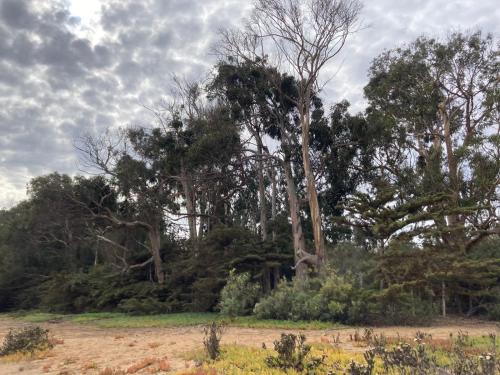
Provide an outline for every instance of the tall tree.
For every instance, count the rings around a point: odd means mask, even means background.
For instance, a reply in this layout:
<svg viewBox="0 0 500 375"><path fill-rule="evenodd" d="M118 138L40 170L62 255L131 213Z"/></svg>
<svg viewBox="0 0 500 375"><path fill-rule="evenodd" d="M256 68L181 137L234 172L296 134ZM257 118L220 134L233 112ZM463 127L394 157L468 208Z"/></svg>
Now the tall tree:
<svg viewBox="0 0 500 375"><path fill-rule="evenodd" d="M311 163L310 148L311 107L312 99L321 90L320 73L324 66L340 52L348 37L355 29L361 6L357 0L309 0L305 2L297 0L257 0L244 38L231 37L230 33L225 34L226 43L233 44L229 49L240 54L246 51L255 55L257 48L245 48L256 43L251 40L261 40L261 60L267 56L276 56L278 60L288 64L290 74L295 75L298 85L297 96L289 99L294 101L297 109L301 131L302 159L307 186L307 190L317 266L321 267L326 261L326 252L322 226L322 216L319 204L315 177ZM263 52L269 44L268 40L275 47L271 52ZM237 45L243 41L243 45ZM253 59L247 55L247 59Z"/></svg>

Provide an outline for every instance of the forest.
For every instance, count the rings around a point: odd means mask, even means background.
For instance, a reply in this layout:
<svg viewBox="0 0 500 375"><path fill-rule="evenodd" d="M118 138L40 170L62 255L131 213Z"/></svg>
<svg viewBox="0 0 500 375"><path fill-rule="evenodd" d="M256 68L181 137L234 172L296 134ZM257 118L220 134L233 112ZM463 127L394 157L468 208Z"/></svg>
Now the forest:
<svg viewBox="0 0 500 375"><path fill-rule="evenodd" d="M500 320L500 108L498 39L484 31L450 32L446 35L425 36L373 56L363 93L367 106L355 114L346 100L325 96L325 86L336 84L322 75L328 62L336 58L357 27L361 5L355 1L313 1L309 17L303 17L297 8L284 6L282 0L258 1L246 28L222 31L216 49L218 60L209 75L197 81L175 78L173 97L148 110L155 120L146 126L129 126L97 134L83 134L74 141L82 173L72 176L55 172L33 178L27 188L27 198L11 208L0 211L0 311L36 310L56 313L119 312L139 315L188 312L215 312L232 317L250 315L265 319L326 321L347 324L419 324L447 314Z"/></svg>

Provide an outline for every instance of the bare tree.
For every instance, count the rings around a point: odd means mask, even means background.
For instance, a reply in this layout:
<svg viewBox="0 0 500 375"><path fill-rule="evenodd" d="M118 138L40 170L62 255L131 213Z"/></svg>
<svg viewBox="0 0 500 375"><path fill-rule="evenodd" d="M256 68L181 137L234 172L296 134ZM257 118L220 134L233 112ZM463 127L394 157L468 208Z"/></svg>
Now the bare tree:
<svg viewBox="0 0 500 375"><path fill-rule="evenodd" d="M356 0L257 0L247 28L248 37L234 39L245 40L247 45L253 40L261 40L264 48L269 40L279 61L287 62L291 71L296 77L299 84L297 98L293 99L297 105L302 135L301 140L304 172L307 182L307 189L317 261L319 266L326 261L326 252L322 230L321 213L319 205L315 177L312 170L309 147L309 134L311 118L311 104L313 97L321 88L319 77L321 69L341 51L349 35L356 30L358 18L362 5Z"/></svg>

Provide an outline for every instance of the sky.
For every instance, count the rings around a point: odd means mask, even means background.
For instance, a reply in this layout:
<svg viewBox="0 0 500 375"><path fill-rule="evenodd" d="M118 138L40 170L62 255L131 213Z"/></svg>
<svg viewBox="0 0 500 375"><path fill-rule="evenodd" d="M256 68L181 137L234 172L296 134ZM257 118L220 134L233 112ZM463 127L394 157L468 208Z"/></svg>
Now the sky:
<svg viewBox="0 0 500 375"><path fill-rule="evenodd" d="M113 127L151 124L154 120L144 106L151 107L170 94L174 75L191 80L205 79L215 61L211 48L218 38L218 29L240 27L251 10L251 2L247 0L0 0L0 208L10 208L25 197L27 184L32 177L56 171L73 175L82 170L74 144L84 134L100 134ZM481 30L498 36L500 32L500 8L495 0L365 0L361 17L364 27L349 39L341 55L327 67L326 75L332 77L321 95L331 104L346 99L351 102L353 111L361 111L364 105L363 88L367 81L367 71L371 61L385 49L390 49L410 42L419 36L444 37L451 32Z"/></svg>

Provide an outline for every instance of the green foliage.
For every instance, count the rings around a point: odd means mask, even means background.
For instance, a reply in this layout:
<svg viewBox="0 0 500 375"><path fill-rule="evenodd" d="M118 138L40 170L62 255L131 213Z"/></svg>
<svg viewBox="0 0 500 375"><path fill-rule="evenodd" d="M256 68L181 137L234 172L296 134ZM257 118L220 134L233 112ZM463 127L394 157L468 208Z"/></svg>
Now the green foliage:
<svg viewBox="0 0 500 375"><path fill-rule="evenodd" d="M270 295L262 298L255 306L254 313L258 318L269 319L314 320L337 322L353 324L361 323L374 324L419 324L429 322L434 314L433 305L426 301L413 296L397 285L386 289L378 290L355 287L347 278L332 275L327 277L316 279L311 279L300 282L296 280L292 283L283 281Z"/></svg>
<svg viewBox="0 0 500 375"><path fill-rule="evenodd" d="M352 285L342 277L333 275L320 279L309 279L301 281L297 280L290 282L282 281L274 291L268 296L263 297L255 306L254 313L258 318L271 319L310 320L317 320L337 322L343 322L347 321L347 315L354 291Z"/></svg>
<svg viewBox="0 0 500 375"><path fill-rule="evenodd" d="M50 312L77 313L92 311L107 311L112 310L136 314L154 314L170 312L178 305L175 300L167 300L170 295L168 286L144 281L139 281L130 276L117 274L104 267L94 267L88 272L69 274L59 273L53 275L36 290L40 300L40 307Z"/></svg>
<svg viewBox="0 0 500 375"><path fill-rule="evenodd" d="M260 286L256 283L251 282L251 277L249 273L236 274L235 270L231 270L226 284L222 290L219 304L220 312L223 314L231 316L240 316L249 315L253 310L253 308L260 295Z"/></svg>
<svg viewBox="0 0 500 375"><path fill-rule="evenodd" d="M364 318L367 323L378 324L392 324L413 325L429 323L435 315L435 309L432 303L414 296L410 293L406 291L399 285L395 285L388 288L383 289L379 291L373 291L366 297L367 305L366 309L367 313Z"/></svg>
<svg viewBox="0 0 500 375"><path fill-rule="evenodd" d="M119 311L135 315L159 314L169 312L170 306L168 303L158 301L158 299L151 297L147 297L142 299L135 298L131 298L123 300L118 304L117 309Z"/></svg>
<svg viewBox="0 0 500 375"><path fill-rule="evenodd" d="M52 344L49 339L48 334L49 331L37 326L32 327L27 327L16 330L11 330L8 332L0 349L0 356L10 355L16 353L27 353L32 354L36 351L52 348Z"/></svg>
<svg viewBox="0 0 500 375"><path fill-rule="evenodd" d="M265 359L265 363L269 366L286 370L292 369L299 372L304 372L308 374L314 374L314 370L320 366L323 362L324 358L310 358L309 354L311 350L311 346L305 343L306 339L305 335L301 334L297 335L293 334L288 334L282 333L280 340L274 341L274 350L278 353L277 357L273 356L269 356Z"/></svg>

